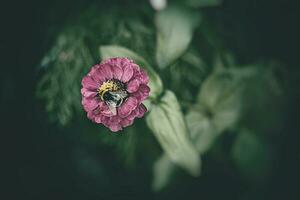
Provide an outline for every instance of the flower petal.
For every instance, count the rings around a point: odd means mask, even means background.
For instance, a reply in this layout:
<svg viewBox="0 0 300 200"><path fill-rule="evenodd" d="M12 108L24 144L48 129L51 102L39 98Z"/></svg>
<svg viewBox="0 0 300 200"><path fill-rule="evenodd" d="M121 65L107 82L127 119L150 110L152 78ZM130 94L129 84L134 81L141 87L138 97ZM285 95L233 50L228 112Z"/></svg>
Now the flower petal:
<svg viewBox="0 0 300 200"><path fill-rule="evenodd" d="M102 84L103 81L105 81L105 77L99 72L100 65L98 64L94 66L93 66L91 70L88 74L88 76L89 76L98 83L98 85Z"/></svg>
<svg viewBox="0 0 300 200"><path fill-rule="evenodd" d="M104 81L107 80L109 80L113 78L113 73L114 73L109 64L103 63L105 64L101 64L99 70L99 74L100 74L104 77Z"/></svg>
<svg viewBox="0 0 300 200"><path fill-rule="evenodd" d="M122 63L122 58L113 58L109 59L104 63L109 65L113 74L113 78L116 78L114 79L120 80L123 74L122 64L121 61Z"/></svg>
<svg viewBox="0 0 300 200"><path fill-rule="evenodd" d="M138 107L138 111L139 111L138 115L135 117L139 118L143 117L145 113L147 110L147 108L143 105L145 104L140 104Z"/></svg>
<svg viewBox="0 0 300 200"><path fill-rule="evenodd" d="M126 117L126 119L131 120L133 120L135 117L136 119L136 117L139 113L138 108L136 108L136 109L132 111L130 115Z"/></svg>
<svg viewBox="0 0 300 200"><path fill-rule="evenodd" d="M131 63L128 64L124 65L123 66L123 74L120 80L124 83L128 82L132 77L134 73L134 71L131 65Z"/></svg>
<svg viewBox="0 0 300 200"><path fill-rule="evenodd" d="M119 124L121 122L121 118L118 116L113 116L112 118L111 116L109 120L111 124Z"/></svg>
<svg viewBox="0 0 300 200"><path fill-rule="evenodd" d="M98 94L96 93L98 92L89 90L87 88L83 88L81 89L81 93L84 97L89 98L94 97Z"/></svg>
<svg viewBox="0 0 300 200"><path fill-rule="evenodd" d="M95 118L95 122L98 123L102 123L101 118L101 114L100 116L96 116Z"/></svg>
<svg viewBox="0 0 300 200"><path fill-rule="evenodd" d="M97 71L100 65L98 64L97 64L93 66L88 74L88 76L92 76L96 74L94 73L97 73Z"/></svg>
<svg viewBox="0 0 300 200"><path fill-rule="evenodd" d="M101 115L101 123L107 127L108 127L109 123L109 119L111 118L103 115Z"/></svg>
<svg viewBox="0 0 300 200"><path fill-rule="evenodd" d="M122 128L120 124L111 124L108 128L113 132L118 132L116 131L122 130Z"/></svg>
<svg viewBox="0 0 300 200"><path fill-rule="evenodd" d="M137 92L132 93L132 96L136 97L140 102L146 99L147 98L148 98L150 90L150 89L147 85L141 84Z"/></svg>
<svg viewBox="0 0 300 200"><path fill-rule="evenodd" d="M111 66L113 73L113 77L118 80L120 80L122 76L123 72L123 71L120 67L116 66Z"/></svg>
<svg viewBox="0 0 300 200"><path fill-rule="evenodd" d="M141 86L140 84L139 90L141 94L141 101L146 100L144 99L148 98L150 90L150 88L146 85L142 84Z"/></svg>
<svg viewBox="0 0 300 200"><path fill-rule="evenodd" d="M121 118L124 118L128 116L133 110L137 108L138 103L137 99L134 97L129 97L118 109L118 113Z"/></svg>
<svg viewBox="0 0 300 200"><path fill-rule="evenodd" d="M107 117L111 117L115 115L109 110L109 108L106 103L101 101L99 104L100 113L105 116Z"/></svg>
<svg viewBox="0 0 300 200"><path fill-rule="evenodd" d="M99 85L96 81L91 78L91 76L85 76L82 80L82 86L85 88L92 90L97 90Z"/></svg>
<svg viewBox="0 0 300 200"><path fill-rule="evenodd" d="M142 69L141 68L139 76L141 83L147 85L149 82L149 77L146 71Z"/></svg>
<svg viewBox="0 0 300 200"><path fill-rule="evenodd" d="M134 76L138 74L140 70L140 68L137 64L133 63L131 65L134 71Z"/></svg>
<svg viewBox="0 0 300 200"><path fill-rule="evenodd" d="M95 115L92 111L88 111L90 112L87 112L87 115L88 119L89 119L94 122L95 122Z"/></svg>
<svg viewBox="0 0 300 200"><path fill-rule="evenodd" d="M126 127L132 125L134 120L130 120L126 118L125 118L121 121L121 125L124 127Z"/></svg>
<svg viewBox="0 0 300 200"><path fill-rule="evenodd" d="M127 85L127 91L130 93L136 92L138 90L140 83L139 79L134 79L130 81Z"/></svg>
<svg viewBox="0 0 300 200"><path fill-rule="evenodd" d="M84 108L87 112L92 111L97 108L98 104L99 106L99 101L96 99L92 98L88 99L89 98L83 98L82 100L82 104Z"/></svg>

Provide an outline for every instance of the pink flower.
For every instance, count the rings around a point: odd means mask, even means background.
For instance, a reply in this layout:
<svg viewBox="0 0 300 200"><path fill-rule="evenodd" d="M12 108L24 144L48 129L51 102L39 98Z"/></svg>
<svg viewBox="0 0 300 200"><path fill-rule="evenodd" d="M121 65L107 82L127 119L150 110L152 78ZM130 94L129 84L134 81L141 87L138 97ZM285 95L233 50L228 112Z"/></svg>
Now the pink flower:
<svg viewBox="0 0 300 200"><path fill-rule="evenodd" d="M136 117L141 118L147 110L145 106L141 103L149 96L150 89L147 85L149 81L147 73L131 60L127 58L111 58L93 66L90 71L82 80L82 87L81 91L82 97L82 105L87 113L87 117L94 122L102 124L114 132L121 130L124 127L131 125Z"/></svg>

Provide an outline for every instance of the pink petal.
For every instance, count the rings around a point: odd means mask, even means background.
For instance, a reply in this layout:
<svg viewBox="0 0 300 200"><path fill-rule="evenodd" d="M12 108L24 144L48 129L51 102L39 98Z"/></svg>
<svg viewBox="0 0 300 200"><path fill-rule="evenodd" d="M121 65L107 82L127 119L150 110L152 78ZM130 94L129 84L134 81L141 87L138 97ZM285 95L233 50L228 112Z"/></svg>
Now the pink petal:
<svg viewBox="0 0 300 200"><path fill-rule="evenodd" d="M139 111L138 115L135 117L139 118L143 117L145 112L147 111L147 108L143 105L145 104L140 104L138 107L138 111Z"/></svg>
<svg viewBox="0 0 300 200"><path fill-rule="evenodd" d="M99 67L99 65L97 64L93 66L88 74L88 76L92 76L95 75L95 74L97 71Z"/></svg>
<svg viewBox="0 0 300 200"><path fill-rule="evenodd" d="M86 113L88 114L87 115L88 119L92 120L94 123L95 119L95 116L93 112L91 111Z"/></svg>
<svg viewBox="0 0 300 200"><path fill-rule="evenodd" d="M97 123L101 123L102 122L101 119L101 114L100 116L96 116L95 119L96 124Z"/></svg>
<svg viewBox="0 0 300 200"><path fill-rule="evenodd" d="M120 130L122 130L122 128L120 124L113 124L108 127L108 129L109 127L112 132L116 132Z"/></svg>
<svg viewBox="0 0 300 200"><path fill-rule="evenodd" d="M113 116L112 118L111 116L109 120L111 124L119 124L121 122L121 118L118 116Z"/></svg>
<svg viewBox="0 0 300 200"><path fill-rule="evenodd" d="M104 80L105 82L105 79L101 74L99 71L100 65L97 65L93 66L88 74L88 75L100 85L101 85Z"/></svg>
<svg viewBox="0 0 300 200"><path fill-rule="evenodd" d="M89 98L94 97L97 95L97 92L88 90L87 88L82 88L81 90L81 94L85 97Z"/></svg>
<svg viewBox="0 0 300 200"><path fill-rule="evenodd" d="M122 126L125 127L129 126L133 124L133 120L129 120L125 118L125 119L122 120L121 123Z"/></svg>
<svg viewBox="0 0 300 200"><path fill-rule="evenodd" d="M127 91L130 93L136 92L138 90L140 83L141 82L137 79L134 79L130 81L127 85Z"/></svg>
<svg viewBox="0 0 300 200"><path fill-rule="evenodd" d="M83 98L82 100L82 104L84 108L87 112L94 110L99 105L99 101L98 100L93 98L89 99L87 98Z"/></svg>
<svg viewBox="0 0 300 200"><path fill-rule="evenodd" d="M128 82L132 77L134 72L133 67L132 69L131 62L130 64L124 65L123 68L123 74L120 80L124 83Z"/></svg>
<svg viewBox="0 0 300 200"><path fill-rule="evenodd" d="M138 74L140 70L140 68L137 64L133 63L131 65L134 71L134 76Z"/></svg>
<svg viewBox="0 0 300 200"><path fill-rule="evenodd" d="M101 64L99 69L99 73L102 77L103 76L104 81L107 80L109 80L113 78L113 73L114 73L110 65L108 64Z"/></svg>
<svg viewBox="0 0 300 200"><path fill-rule="evenodd" d="M96 108L96 109L88 111L87 117L94 122L99 123L101 123L101 115L99 107Z"/></svg>
<svg viewBox="0 0 300 200"><path fill-rule="evenodd" d="M94 108L93 112L96 116L100 116L101 114L100 106L101 102L100 101L98 105L99 105L95 110Z"/></svg>
<svg viewBox="0 0 300 200"><path fill-rule="evenodd" d="M113 73L113 77L118 80L120 80L123 74L123 70L118 66L114 65L111 65L111 68Z"/></svg>
<svg viewBox="0 0 300 200"><path fill-rule="evenodd" d="M150 90L150 89L147 85L141 84L143 85L140 85L139 89L141 96L141 101L146 100L144 99L148 98Z"/></svg>
<svg viewBox="0 0 300 200"><path fill-rule="evenodd" d="M140 71L140 76L139 76L141 83L147 85L149 81L149 77L146 71L142 69Z"/></svg>
<svg viewBox="0 0 300 200"><path fill-rule="evenodd" d="M132 111L130 115L126 117L128 118L125 119L132 120L139 114L138 108L136 108L136 109Z"/></svg>
<svg viewBox="0 0 300 200"><path fill-rule="evenodd" d="M118 113L121 118L125 118L126 117L137 107L138 103L137 99L134 97L129 97L118 109Z"/></svg>
<svg viewBox="0 0 300 200"><path fill-rule="evenodd" d="M106 103L101 101L99 104L100 113L105 116L109 117L114 116L113 114L109 109L109 108Z"/></svg>
<svg viewBox="0 0 300 200"><path fill-rule="evenodd" d="M106 126L108 127L109 123L109 119L111 118L103 115L101 115L101 123Z"/></svg>
<svg viewBox="0 0 300 200"><path fill-rule="evenodd" d="M91 78L91 76L85 76L82 80L82 86L85 88L92 90L97 90L99 86L99 85L96 81Z"/></svg>
<svg viewBox="0 0 300 200"><path fill-rule="evenodd" d="M147 98L148 98L150 90L150 88L146 85L142 84L142 86L141 84L137 92L132 93L132 96L136 97L140 102L146 99Z"/></svg>

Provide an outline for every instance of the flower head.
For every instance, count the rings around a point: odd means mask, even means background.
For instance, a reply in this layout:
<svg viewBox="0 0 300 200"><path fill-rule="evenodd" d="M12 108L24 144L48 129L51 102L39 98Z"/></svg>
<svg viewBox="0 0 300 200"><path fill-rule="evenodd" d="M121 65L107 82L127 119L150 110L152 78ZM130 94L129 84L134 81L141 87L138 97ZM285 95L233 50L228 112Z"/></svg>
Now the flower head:
<svg viewBox="0 0 300 200"><path fill-rule="evenodd" d="M131 60L127 58L111 58L93 66L90 71L82 80L82 87L81 91L82 97L82 104L86 112L89 119L96 123L100 123L107 127L114 132L121 130L124 127L131 125L136 117L141 118L147 110L145 106L141 103L149 96L150 89L147 85L149 81L147 73Z"/></svg>

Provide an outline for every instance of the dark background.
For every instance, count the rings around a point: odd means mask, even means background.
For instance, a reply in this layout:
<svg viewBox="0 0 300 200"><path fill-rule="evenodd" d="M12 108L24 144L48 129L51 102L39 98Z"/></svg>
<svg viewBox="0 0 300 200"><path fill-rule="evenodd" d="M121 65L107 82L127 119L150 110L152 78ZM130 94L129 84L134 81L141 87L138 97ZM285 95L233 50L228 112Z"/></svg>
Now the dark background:
<svg viewBox="0 0 300 200"><path fill-rule="evenodd" d="M208 172L199 179L186 178L160 193L153 193L150 189L149 185L151 177L147 174L143 174L143 169L138 167L134 170L125 170L120 161L108 155L109 148L88 144L81 139L79 131L74 131L71 127L63 130L59 127L48 122L47 115L43 110L42 103L37 100L35 94L36 84L39 77L37 66L50 44L47 35L49 26L63 26L65 18L78 10L83 9L90 1L29 0L2 2L1 8L1 35L0 39L1 59L0 91L1 119L1 132L3 144L2 177L3 184L1 194L6 197L1 199L172 199L257 199L256 194L262 199L299 199L299 177L300 161L298 120L298 105L300 101L298 76L299 72L299 46L297 40L299 36L298 28L300 16L298 6L291 1L269 0L260 1L250 0L225 0L224 6L211 15L221 21L221 28L232 34L224 34L226 44L240 57L250 61L260 59L276 58L285 64L288 72L287 93L288 105L284 124L284 131L273 141L278 144L279 154L276 158L271 180L267 183L256 185L246 184L237 176L233 170L205 157L207 164L204 169ZM101 163L97 163L100 167L96 169L91 169L86 172L74 167L74 151L81 151L85 162L99 162L85 155L92 155L101 157Z"/></svg>

